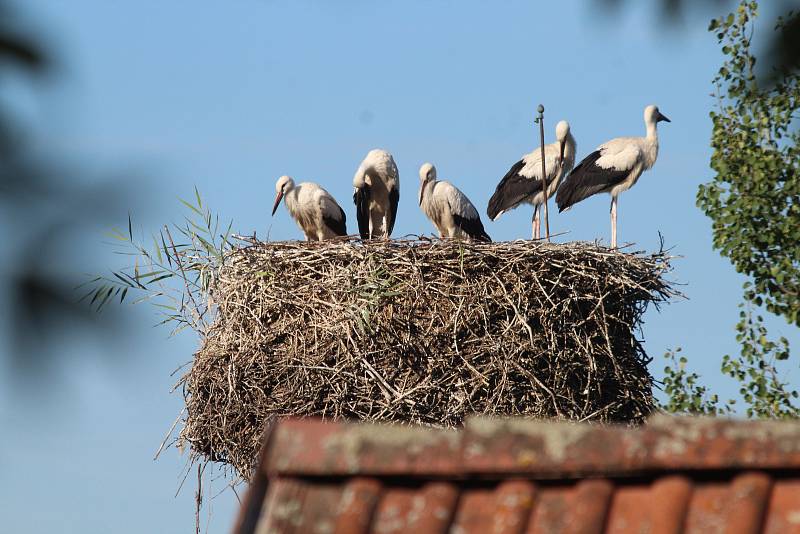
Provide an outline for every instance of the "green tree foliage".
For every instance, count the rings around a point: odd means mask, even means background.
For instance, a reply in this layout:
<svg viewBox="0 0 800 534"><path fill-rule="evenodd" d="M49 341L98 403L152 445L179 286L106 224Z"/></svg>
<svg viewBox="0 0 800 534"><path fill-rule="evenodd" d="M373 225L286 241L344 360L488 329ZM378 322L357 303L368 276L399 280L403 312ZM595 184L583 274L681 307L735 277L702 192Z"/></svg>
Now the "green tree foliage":
<svg viewBox="0 0 800 534"><path fill-rule="evenodd" d="M713 80L717 90L717 104L712 112L711 167L716 173L711 182L700 186L696 203L712 219L713 245L746 277L736 338L741 347L739 356L724 356L720 370L740 384L739 392L747 407L747 416L765 418L798 417L800 409L792 403L798 396L780 374L777 363L790 357L788 341L782 337L776 342L769 339L760 308L784 318L792 325L800 326L800 142L800 136L794 122L800 109L800 75L797 70L776 72L774 85L763 86L754 73L756 59L752 52L753 24L758 12L758 3L753 0L743 0L735 12L711 22L708 30L715 33L726 59ZM685 370L686 359L669 352L664 384L669 400L664 407L668 411L708 414L732 412L733 400L723 404L698 383L698 376ZM793 13L777 22L775 32L782 32Z"/></svg>
<svg viewBox="0 0 800 534"><path fill-rule="evenodd" d="M757 13L757 2L750 0L741 3L736 13L711 21L710 30L716 32L726 59L714 80L718 90L718 103L711 115L713 124L711 168L717 173L712 181L700 187L697 199L698 206L712 219L714 246L733 263L736 270L753 280L745 286L745 300L757 306L764 305L769 312L783 316L792 323L800 327L800 143L800 134L790 129L800 107L800 77L796 72L783 74L774 87L764 89L759 86L753 71L756 60L751 51L752 22Z"/></svg>
<svg viewBox="0 0 800 534"><path fill-rule="evenodd" d="M665 376L663 382L663 389L667 396L667 402L660 407L671 413L682 413L700 415L717 415L729 413L733 410L734 401L729 401L721 406L718 395L710 393L706 387L701 385L699 375L686 369L688 361L685 357L680 356L681 348L668 351L665 357L668 361L668 365L664 369Z"/></svg>

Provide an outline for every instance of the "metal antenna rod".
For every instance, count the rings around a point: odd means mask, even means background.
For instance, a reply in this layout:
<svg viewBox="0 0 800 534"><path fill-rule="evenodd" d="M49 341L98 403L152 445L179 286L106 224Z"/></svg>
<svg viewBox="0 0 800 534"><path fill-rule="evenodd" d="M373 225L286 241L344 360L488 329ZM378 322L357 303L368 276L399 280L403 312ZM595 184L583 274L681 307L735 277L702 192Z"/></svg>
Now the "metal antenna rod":
<svg viewBox="0 0 800 534"><path fill-rule="evenodd" d="M536 120L539 124L540 128L541 163L542 163L542 184L544 213L545 229L545 233L547 241L550 242L550 232L549 225L547 185L546 176L545 153L544 134L543 115L545 107L539 103L537 110L538 112L538 116Z"/></svg>

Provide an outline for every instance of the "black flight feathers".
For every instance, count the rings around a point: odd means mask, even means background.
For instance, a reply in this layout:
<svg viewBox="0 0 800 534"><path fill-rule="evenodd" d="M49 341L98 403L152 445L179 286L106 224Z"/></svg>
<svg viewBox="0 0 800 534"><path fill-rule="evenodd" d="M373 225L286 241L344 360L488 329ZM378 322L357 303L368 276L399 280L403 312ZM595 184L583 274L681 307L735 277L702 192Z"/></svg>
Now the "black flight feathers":
<svg viewBox="0 0 800 534"><path fill-rule="evenodd" d="M388 235L391 235L395 224L399 199L399 189L394 188L389 191L389 195L390 209L388 220Z"/></svg>
<svg viewBox="0 0 800 534"><path fill-rule="evenodd" d="M561 212L584 199L598 193L607 192L626 178L630 174L630 169L621 170L612 168L606 169L595 164L601 156L601 150L596 150L590 154L579 163L561 185L556 196L556 201Z"/></svg>
<svg viewBox="0 0 800 534"><path fill-rule="evenodd" d="M346 216L343 210L339 207L340 218L338 219L328 216L323 213L323 221L326 226L330 229L338 236L347 236L346 225Z"/></svg>
<svg viewBox="0 0 800 534"><path fill-rule="evenodd" d="M370 217L369 213L370 195L369 185L365 184L361 187L356 189L353 196L353 200L356 207L356 210L359 232L362 239L370 239L369 228Z"/></svg>
<svg viewBox="0 0 800 534"><path fill-rule="evenodd" d="M474 219L468 219L454 213L452 215L455 224L465 233L471 238L477 241L491 243L492 241L490 237L486 232L482 223L479 217Z"/></svg>
<svg viewBox="0 0 800 534"><path fill-rule="evenodd" d="M525 166L524 160L520 160L513 165L501 180L489 201L487 209L487 214L492 221L503 211L515 208L521 203L530 197L535 195L542 190L542 185L541 180L533 177L527 177L519 173Z"/></svg>

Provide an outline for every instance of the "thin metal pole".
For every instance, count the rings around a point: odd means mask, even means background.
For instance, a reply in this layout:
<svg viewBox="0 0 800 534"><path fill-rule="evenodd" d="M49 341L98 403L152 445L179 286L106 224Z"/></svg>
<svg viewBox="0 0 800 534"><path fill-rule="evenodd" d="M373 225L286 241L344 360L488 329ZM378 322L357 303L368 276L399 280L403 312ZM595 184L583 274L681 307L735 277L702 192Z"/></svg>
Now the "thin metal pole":
<svg viewBox="0 0 800 534"><path fill-rule="evenodd" d="M547 241L550 242L550 233L549 224L548 205L547 184L546 175L545 152L544 135L543 114L545 107L539 103L537 110L538 110L538 117L536 121L539 123L540 129L541 163L542 161L542 184L544 213L545 229L545 233Z"/></svg>

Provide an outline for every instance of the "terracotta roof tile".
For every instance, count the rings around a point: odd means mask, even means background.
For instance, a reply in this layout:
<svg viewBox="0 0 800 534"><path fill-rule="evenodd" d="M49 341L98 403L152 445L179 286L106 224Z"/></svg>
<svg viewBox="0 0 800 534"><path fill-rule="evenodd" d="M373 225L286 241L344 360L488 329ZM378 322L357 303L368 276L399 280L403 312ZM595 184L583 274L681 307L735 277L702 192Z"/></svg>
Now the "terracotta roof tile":
<svg viewBox="0 0 800 534"><path fill-rule="evenodd" d="M292 420L280 422L272 431L234 532L383 533L601 533L800 533L800 424L659 417L639 429L519 420L472 420L460 431L364 424L323 423L315 420Z"/></svg>

